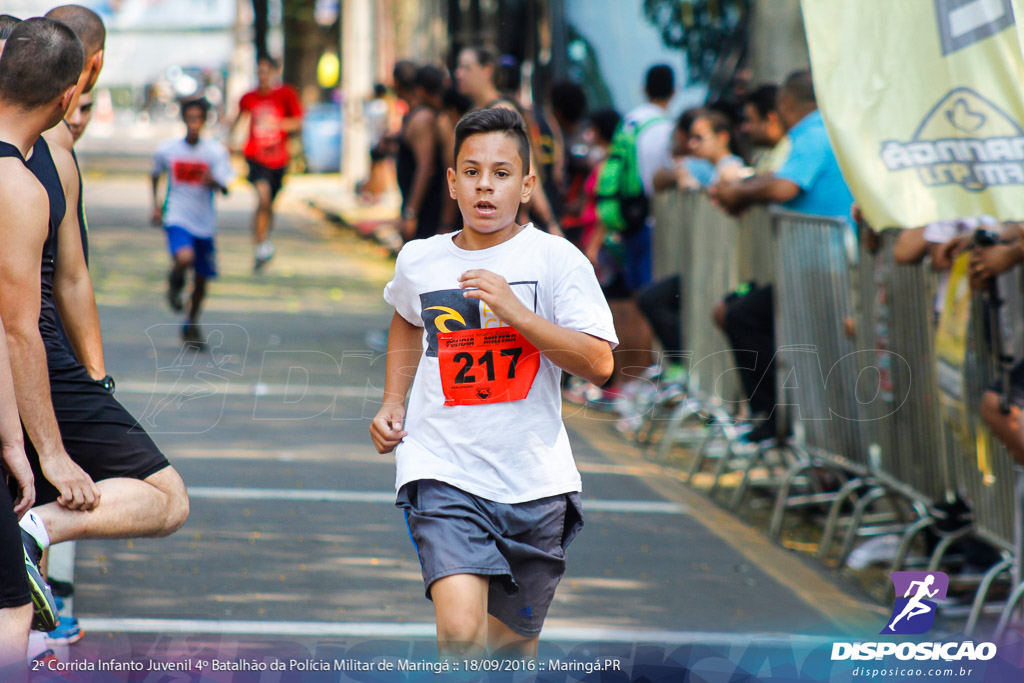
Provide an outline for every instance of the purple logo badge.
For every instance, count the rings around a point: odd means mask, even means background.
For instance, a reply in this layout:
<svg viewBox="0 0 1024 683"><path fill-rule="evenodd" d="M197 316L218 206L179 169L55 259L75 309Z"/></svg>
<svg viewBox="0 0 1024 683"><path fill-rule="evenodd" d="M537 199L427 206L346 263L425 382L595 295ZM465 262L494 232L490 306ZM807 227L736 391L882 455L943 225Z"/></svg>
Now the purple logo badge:
<svg viewBox="0 0 1024 683"><path fill-rule="evenodd" d="M891 634L912 635L925 633L932 627L936 614L936 602L946 598L949 580L944 572L901 571L892 573L890 577L894 586L896 599L890 621L879 634Z"/></svg>

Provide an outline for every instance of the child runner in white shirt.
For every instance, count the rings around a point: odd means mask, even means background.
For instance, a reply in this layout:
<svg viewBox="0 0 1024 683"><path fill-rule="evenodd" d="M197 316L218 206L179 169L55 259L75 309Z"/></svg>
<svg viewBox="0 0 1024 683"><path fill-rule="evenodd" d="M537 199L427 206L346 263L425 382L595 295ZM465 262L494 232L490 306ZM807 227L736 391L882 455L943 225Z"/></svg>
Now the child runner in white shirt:
<svg viewBox="0 0 1024 683"><path fill-rule="evenodd" d="M562 369L600 386L612 373L612 349L617 342L610 312L588 259L568 241L514 221L521 203L528 202L537 182L529 167L529 140L521 117L515 111L499 108L468 113L455 128L455 169L448 169L448 187L463 216L464 230L407 243L399 255L394 276L383 296L396 310L390 329L384 400L369 430L380 453L396 450L398 499L420 558L427 596L435 605L439 657L481 656L488 651L535 658L540 630L565 566L565 549L582 525L579 495L581 484L561 417L559 382ZM408 411L403 407L411 385Z"/></svg>
<svg viewBox="0 0 1024 683"><path fill-rule="evenodd" d="M203 99L185 101L180 107L187 131L186 138L166 141L157 150L152 171L153 223L164 225L173 264L168 277L168 302L173 311L180 312L184 309L182 294L188 269L195 271L189 309L182 330L183 341L201 348L205 339L197 326L208 279L216 277L215 233L217 228L214 201L215 190L225 194L234 177L227 149L220 142L200 138L209 110L209 104ZM165 171L168 175L167 194L162 206L158 198L159 179Z"/></svg>

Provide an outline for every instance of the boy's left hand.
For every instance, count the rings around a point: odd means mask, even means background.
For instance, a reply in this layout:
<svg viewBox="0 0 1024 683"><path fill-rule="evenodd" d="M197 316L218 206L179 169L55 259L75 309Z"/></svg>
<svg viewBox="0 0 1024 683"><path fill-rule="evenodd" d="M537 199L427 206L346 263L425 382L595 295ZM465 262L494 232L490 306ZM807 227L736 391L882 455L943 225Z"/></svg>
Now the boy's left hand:
<svg viewBox="0 0 1024 683"><path fill-rule="evenodd" d="M475 288L464 293L465 298L474 298L484 301L497 316L507 324L515 327L516 321L523 313L528 311L515 295L504 278L490 271L482 269L475 269L464 272L459 279L461 289Z"/></svg>

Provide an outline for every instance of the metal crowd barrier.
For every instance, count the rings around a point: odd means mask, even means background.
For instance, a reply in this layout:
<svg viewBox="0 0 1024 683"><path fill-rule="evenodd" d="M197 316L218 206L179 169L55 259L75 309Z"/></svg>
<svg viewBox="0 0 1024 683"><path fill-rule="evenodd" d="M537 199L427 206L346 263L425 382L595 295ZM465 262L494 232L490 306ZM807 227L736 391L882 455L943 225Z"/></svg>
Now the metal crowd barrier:
<svg viewBox="0 0 1024 683"><path fill-rule="evenodd" d="M740 281L774 282L779 405L793 422L792 454L786 475L778 480L770 534L779 535L786 510L802 505L829 504L819 555L826 556L844 527L838 561L845 562L858 537L899 532L901 540L890 570L902 569L919 534L935 524L957 495L971 506L969 525L956 532L943 534L928 558L929 569L941 568L955 540L971 534L1001 551L1004 558L981 577L967 626L969 634L975 629L990 588L1000 575L1011 573L1016 588L1005 606L996 630L1001 635L1017 602L1024 598L1021 564L1024 540L1019 519L1024 492L1014 490L1019 471L1004 447L992 437L978 413L983 394L997 377L984 296L974 295L964 370L967 430L955 434L943 417L935 368L935 273L926 265L897 265L893 253L900 231L884 231L874 239L859 239L846 222L783 212L750 211L740 222L724 216L704 196L672 192L656 200L655 272L660 276L682 273L684 340L693 357L686 399L675 405L660 444L660 458L669 456L682 421L711 405L730 409L735 380L727 340L710 322L712 307ZM1001 277L1005 346L1022 358L1024 298L1019 271ZM753 464L765 455L759 450L751 455L732 505L741 502ZM719 459L714 486L728 467L737 467L730 446ZM829 487L815 486L814 470L832 471L839 476ZM703 454L698 450L691 474L698 471Z"/></svg>
<svg viewBox="0 0 1024 683"><path fill-rule="evenodd" d="M679 274L682 279L681 308L688 369L685 393L652 408L647 416L646 428L638 431L638 439L648 438L657 420L667 418L658 457L666 458L673 444L684 436L683 425L690 418L711 419L725 429L732 428L732 414L740 402L740 387L728 339L712 322L713 309L718 300L714 293L729 291L739 283L740 222L718 210L704 193L666 192L656 197L654 213L655 218L653 271L657 279ZM704 437L702 427L697 433Z"/></svg>

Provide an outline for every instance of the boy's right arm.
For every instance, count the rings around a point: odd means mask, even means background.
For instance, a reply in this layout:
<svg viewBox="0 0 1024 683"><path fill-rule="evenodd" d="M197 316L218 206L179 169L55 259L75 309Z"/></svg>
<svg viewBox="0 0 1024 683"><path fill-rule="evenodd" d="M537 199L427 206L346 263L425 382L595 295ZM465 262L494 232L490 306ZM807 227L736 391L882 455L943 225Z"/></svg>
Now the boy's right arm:
<svg viewBox="0 0 1024 683"><path fill-rule="evenodd" d="M163 217L163 213L161 203L159 199L159 187L160 179L166 164L160 150L154 158L153 168L151 172L152 188L152 202L151 223L156 226L162 225Z"/></svg>
<svg viewBox="0 0 1024 683"><path fill-rule="evenodd" d="M422 328L412 324L396 312L393 317L389 331L385 382L383 404L369 426L373 442L379 453L383 454L391 452L401 441L407 433L402 429L405 416L405 399L414 378L422 352Z"/></svg>

